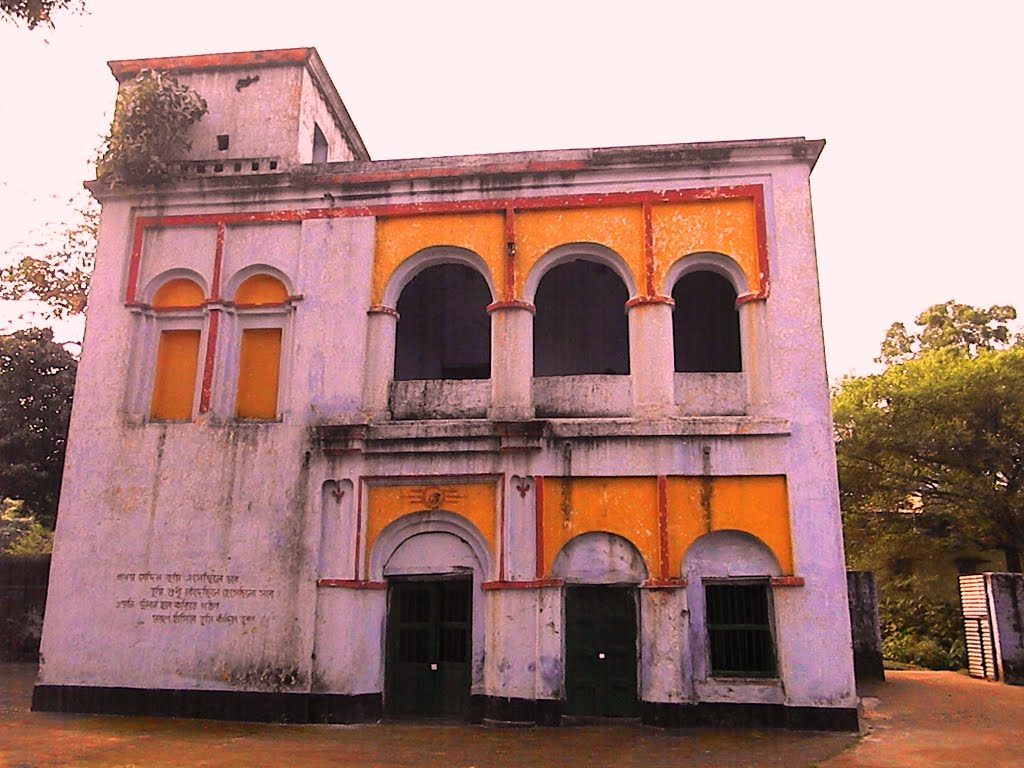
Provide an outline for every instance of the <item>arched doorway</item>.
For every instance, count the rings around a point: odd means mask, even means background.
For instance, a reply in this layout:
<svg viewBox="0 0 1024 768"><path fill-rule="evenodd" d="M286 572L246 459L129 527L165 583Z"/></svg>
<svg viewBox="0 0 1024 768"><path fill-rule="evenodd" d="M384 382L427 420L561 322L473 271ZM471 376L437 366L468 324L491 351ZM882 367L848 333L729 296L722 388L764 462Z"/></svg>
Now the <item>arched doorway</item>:
<svg viewBox="0 0 1024 768"><path fill-rule="evenodd" d="M417 719L430 718L469 719L473 684L482 672L482 612L479 605L480 585L488 571L489 559L482 536L468 522L449 512L436 511L411 514L387 526L376 543L370 569L381 574L388 586L385 637L385 712L389 717Z"/></svg>
<svg viewBox="0 0 1024 768"><path fill-rule="evenodd" d="M638 677L639 658L638 647L639 618L637 586L648 577L642 555L624 538L603 531L579 535L567 543L554 562L553 575L566 581L564 610L565 626L565 715L572 717L640 717Z"/></svg>

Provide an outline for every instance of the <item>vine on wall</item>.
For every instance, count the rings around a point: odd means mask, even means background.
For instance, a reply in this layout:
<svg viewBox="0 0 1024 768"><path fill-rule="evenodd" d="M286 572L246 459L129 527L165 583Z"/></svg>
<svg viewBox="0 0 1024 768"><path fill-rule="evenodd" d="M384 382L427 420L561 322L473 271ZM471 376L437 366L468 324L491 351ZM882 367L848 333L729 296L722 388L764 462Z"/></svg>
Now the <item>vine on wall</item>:
<svg viewBox="0 0 1024 768"><path fill-rule="evenodd" d="M110 132L101 145L97 162L97 177L113 184L148 185L164 183L172 178L174 164L186 154L192 144L187 137L188 129L207 113L207 103L199 94L167 73L143 69L135 78L120 89Z"/></svg>

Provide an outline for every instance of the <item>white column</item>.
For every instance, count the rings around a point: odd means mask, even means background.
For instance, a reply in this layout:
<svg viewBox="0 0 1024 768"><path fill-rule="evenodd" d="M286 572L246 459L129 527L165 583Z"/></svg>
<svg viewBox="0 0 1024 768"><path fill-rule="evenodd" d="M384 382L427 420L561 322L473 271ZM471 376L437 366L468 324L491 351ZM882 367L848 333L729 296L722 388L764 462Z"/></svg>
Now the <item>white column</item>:
<svg viewBox="0 0 1024 768"><path fill-rule="evenodd" d="M669 414L674 408L674 357L672 315L672 302L664 297L653 297L655 301L647 300L627 305L630 346L630 365L634 410L635 415L648 415Z"/></svg>
<svg viewBox="0 0 1024 768"><path fill-rule="evenodd" d="M761 300L743 302L738 308L741 339L742 368L746 378L748 411L752 415L765 412L771 402L770 391L771 372L766 340L766 302Z"/></svg>
<svg viewBox="0 0 1024 768"><path fill-rule="evenodd" d="M533 366L533 322L534 306L525 302L502 302L489 307L491 318L491 406L488 413L489 418L497 420L522 420L534 418L534 411L532 392Z"/></svg>
<svg viewBox="0 0 1024 768"><path fill-rule="evenodd" d="M388 307L373 307L368 314L365 366L363 382L363 413L371 419L386 420L390 418L388 407L389 391L394 372L395 358L395 342L398 312Z"/></svg>

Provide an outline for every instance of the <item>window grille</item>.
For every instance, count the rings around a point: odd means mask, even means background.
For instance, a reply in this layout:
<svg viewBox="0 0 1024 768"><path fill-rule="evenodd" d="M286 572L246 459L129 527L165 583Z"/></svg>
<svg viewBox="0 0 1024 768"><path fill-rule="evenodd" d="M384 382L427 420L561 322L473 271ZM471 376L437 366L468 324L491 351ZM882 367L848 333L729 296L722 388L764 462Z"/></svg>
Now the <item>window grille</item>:
<svg viewBox="0 0 1024 768"><path fill-rule="evenodd" d="M767 583L707 583L705 587L706 615L711 672L711 676L774 677L777 671L769 614L769 593Z"/></svg>

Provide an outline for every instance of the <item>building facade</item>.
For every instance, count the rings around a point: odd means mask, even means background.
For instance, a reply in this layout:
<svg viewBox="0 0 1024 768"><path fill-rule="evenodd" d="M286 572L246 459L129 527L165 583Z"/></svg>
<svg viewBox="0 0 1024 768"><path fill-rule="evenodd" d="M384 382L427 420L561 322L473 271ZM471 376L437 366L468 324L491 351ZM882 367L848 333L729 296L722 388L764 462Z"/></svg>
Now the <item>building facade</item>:
<svg viewBox="0 0 1024 768"><path fill-rule="evenodd" d="M557 724L569 718L624 717L662 725L738 721L813 728L858 727L828 387L825 370L808 180L824 142L798 138L373 162L313 48L111 63L122 85L143 69L169 70L209 102L175 182L148 189L90 183L104 208L72 423L34 706L45 709L330 722L441 716L479 721Z"/></svg>

